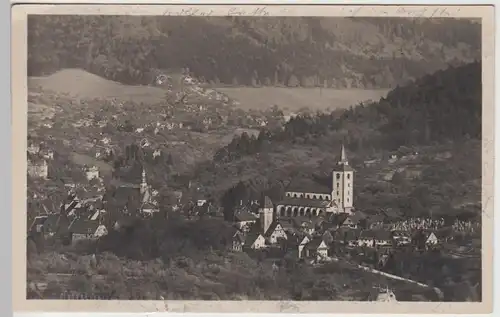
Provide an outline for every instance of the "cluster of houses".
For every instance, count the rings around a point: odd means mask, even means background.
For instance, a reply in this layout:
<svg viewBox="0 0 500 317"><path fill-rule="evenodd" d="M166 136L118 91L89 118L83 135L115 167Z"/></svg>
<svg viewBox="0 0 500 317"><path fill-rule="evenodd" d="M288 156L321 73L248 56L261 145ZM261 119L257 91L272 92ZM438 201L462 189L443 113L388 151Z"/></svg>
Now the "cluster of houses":
<svg viewBox="0 0 500 317"><path fill-rule="evenodd" d="M242 251L279 249L284 252L297 252L297 257L301 259L311 258L326 259L334 255L335 247L343 246L348 249L364 247L378 250L382 249L402 247L406 246L423 250L434 247L441 242L436 232L427 230L405 231L392 230L388 227L377 229L369 229L368 217L361 212L357 211L352 213L334 213L327 215L278 218L273 216L274 206L269 198L265 197L262 201L257 214L248 211L236 212L234 219L234 231L232 237L231 250L236 251Z"/></svg>
<svg viewBox="0 0 500 317"><path fill-rule="evenodd" d="M107 229L102 220L106 212L102 203L102 196L84 199L80 199L72 190L60 206L60 211L55 213L49 213L44 215L40 215L34 218L28 229L28 236L41 236L47 238L56 236L61 238L65 237L69 238L73 242L84 239L96 239L107 234Z"/></svg>
<svg viewBox="0 0 500 317"><path fill-rule="evenodd" d="M408 246L420 249L425 249L436 246L439 242L437 231L431 231L433 222L423 221L421 227L407 226L395 226L387 225L380 214L369 216L354 208L353 196L354 182L354 170L349 164L344 147L342 144L339 160L326 184L317 179L302 179L291 182L285 192L284 199L274 204L268 197L264 197L256 213L246 210L236 212L234 216L234 232L232 238L232 247L233 251L272 249L292 250L297 252L297 258L315 257L319 259L328 259L336 246L343 246L347 248L356 248L361 247L377 249L386 248L394 248ZM411 224L421 222L416 220Z"/></svg>
<svg viewBox="0 0 500 317"><path fill-rule="evenodd" d="M32 236L37 235L46 238L55 236L67 238L74 242L84 239L89 240L98 239L108 233L110 223L106 207L111 205L120 206L118 219L113 219L111 224L115 230L125 226L138 215L147 217L159 211L158 203L156 199L158 192L152 189L147 183L145 170L143 169L140 184L122 183L118 184L115 190L109 193L93 186L94 191L82 190L77 194L77 190L81 188L75 186L70 188L66 198L62 201L59 212L50 212L36 216L28 227L28 235ZM87 172L87 178L101 180L93 167L88 167Z"/></svg>

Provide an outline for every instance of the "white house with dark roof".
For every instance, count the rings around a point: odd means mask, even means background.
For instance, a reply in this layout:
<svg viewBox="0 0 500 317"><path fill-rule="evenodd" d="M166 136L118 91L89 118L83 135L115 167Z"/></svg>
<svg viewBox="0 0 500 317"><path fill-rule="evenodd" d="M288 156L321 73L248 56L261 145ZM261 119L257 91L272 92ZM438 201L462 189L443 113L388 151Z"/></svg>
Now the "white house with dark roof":
<svg viewBox="0 0 500 317"><path fill-rule="evenodd" d="M244 231L248 230L251 226L257 222L258 218L256 215L245 210L246 211L237 212L234 217L235 219L235 224L239 229Z"/></svg>
<svg viewBox="0 0 500 317"><path fill-rule="evenodd" d="M95 221L81 218L77 218L71 223L68 229L71 234L73 242L80 240L97 239L105 235L107 235L108 231L104 225L99 223L99 221Z"/></svg>
<svg viewBox="0 0 500 317"><path fill-rule="evenodd" d="M340 158L336 166L332 172L329 184L322 184L316 180L299 180L292 181L285 191L285 199L278 203L276 207L277 217L319 216L318 215L334 213L345 213L349 214L353 212L354 169L349 164L344 147L342 144Z"/></svg>

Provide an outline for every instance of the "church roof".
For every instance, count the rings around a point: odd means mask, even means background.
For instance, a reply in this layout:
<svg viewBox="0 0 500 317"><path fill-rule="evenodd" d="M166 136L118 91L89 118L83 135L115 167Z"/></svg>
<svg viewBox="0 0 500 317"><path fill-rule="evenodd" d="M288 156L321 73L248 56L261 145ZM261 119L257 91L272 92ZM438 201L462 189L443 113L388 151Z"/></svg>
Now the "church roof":
<svg viewBox="0 0 500 317"><path fill-rule="evenodd" d="M287 197L278 204L282 205L286 205L302 207L324 208L328 207L330 203L332 202L319 200L302 198L293 198Z"/></svg>
<svg viewBox="0 0 500 317"><path fill-rule="evenodd" d="M326 194L331 194L332 191L330 187L326 185L321 183L317 180L311 178L303 177L293 179L292 180L288 186L287 185L286 191L291 192L311 193Z"/></svg>

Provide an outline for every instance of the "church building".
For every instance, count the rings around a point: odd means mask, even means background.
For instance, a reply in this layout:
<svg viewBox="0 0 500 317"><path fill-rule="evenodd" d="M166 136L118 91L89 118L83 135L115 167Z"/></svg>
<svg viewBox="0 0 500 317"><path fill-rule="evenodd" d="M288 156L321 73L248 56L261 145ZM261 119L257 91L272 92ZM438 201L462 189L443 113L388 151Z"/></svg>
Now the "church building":
<svg viewBox="0 0 500 317"><path fill-rule="evenodd" d="M322 184L315 180L309 180L297 182L292 182L287 188L285 192L285 198L276 204L276 217L285 217L316 216L325 214L344 213L351 214L353 210L354 169L349 164L343 144L341 148L340 158L332 172L330 181L328 185Z"/></svg>
<svg viewBox="0 0 500 317"><path fill-rule="evenodd" d="M146 173L142 167L141 180L140 184L132 183L124 183L119 185L113 193L113 194L110 198L126 213L137 213L152 214L160 211L152 194L151 187L147 182Z"/></svg>

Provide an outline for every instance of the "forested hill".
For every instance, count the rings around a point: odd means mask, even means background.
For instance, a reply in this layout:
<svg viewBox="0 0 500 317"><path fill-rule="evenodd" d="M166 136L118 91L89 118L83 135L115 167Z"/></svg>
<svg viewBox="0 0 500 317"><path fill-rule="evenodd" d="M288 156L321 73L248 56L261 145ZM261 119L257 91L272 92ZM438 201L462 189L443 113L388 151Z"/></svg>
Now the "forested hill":
<svg viewBox="0 0 500 317"><path fill-rule="evenodd" d="M481 62L475 62L458 67L452 67L421 78L407 85L393 89L386 98L371 104L357 106L345 111L339 110L329 114L320 114L316 116L303 115L294 118L287 123L283 131L262 131L257 139L244 135L236 138L227 146L219 150L213 159L219 162L235 160L249 154L253 154L275 148L278 142L287 142L319 145L323 148L332 148L342 141L353 151L361 151L394 150L401 146L428 145L449 141L458 141L472 138L481 139L482 106Z"/></svg>
<svg viewBox="0 0 500 317"><path fill-rule="evenodd" d="M28 22L28 75L36 76L49 74L63 68L81 68L113 80L131 84L147 84L151 82L151 70L188 68L195 77L217 84L238 85L320 86L340 88L391 88L408 80L417 78L452 64L456 65L480 58L481 25L468 20L448 19L359 18L273 17L252 18L246 17L161 17L119 16L51 16L31 15Z"/></svg>

